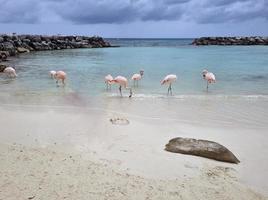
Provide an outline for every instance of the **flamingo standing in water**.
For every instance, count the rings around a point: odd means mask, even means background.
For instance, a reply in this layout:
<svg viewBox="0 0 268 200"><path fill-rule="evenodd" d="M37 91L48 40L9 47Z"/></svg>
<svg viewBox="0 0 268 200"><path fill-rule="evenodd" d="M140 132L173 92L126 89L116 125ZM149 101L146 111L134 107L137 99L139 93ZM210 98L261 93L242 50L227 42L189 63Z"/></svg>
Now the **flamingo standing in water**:
<svg viewBox="0 0 268 200"><path fill-rule="evenodd" d="M49 72L51 78L54 79L56 74L56 71L53 70Z"/></svg>
<svg viewBox="0 0 268 200"><path fill-rule="evenodd" d="M58 85L58 81L61 80L63 85L65 85L65 80L67 75L66 74L64 71L57 71L55 75L56 76L54 76L57 81L56 82Z"/></svg>
<svg viewBox="0 0 268 200"><path fill-rule="evenodd" d="M106 75L104 79L106 84L106 88L108 91L108 85L111 90L112 80L113 82L113 77L109 74L107 76Z"/></svg>
<svg viewBox="0 0 268 200"><path fill-rule="evenodd" d="M144 73L144 70L140 70L139 73L140 74L134 74L131 79L134 81L134 87L136 82L138 87L138 81L140 81L141 80Z"/></svg>
<svg viewBox="0 0 268 200"><path fill-rule="evenodd" d="M169 74L171 75L167 75L161 82L161 85L168 84L169 84L167 96L169 93L172 95L172 86L171 88L172 83L173 83L177 80L177 76L173 74Z"/></svg>
<svg viewBox="0 0 268 200"><path fill-rule="evenodd" d="M12 67L6 67L3 72L7 74L9 77L13 77L13 78L17 77L17 75L15 69Z"/></svg>
<svg viewBox="0 0 268 200"><path fill-rule="evenodd" d="M206 69L202 71L203 80L204 78L207 82L207 88L206 86L207 90L208 92L208 85L212 83L216 83L216 79L214 74L213 73L208 71L208 69L207 71Z"/></svg>
<svg viewBox="0 0 268 200"><path fill-rule="evenodd" d="M128 88L128 82L126 78L122 76L118 76L116 77L110 82L114 83L119 84L119 89L121 97L122 97L122 87L126 89L129 89L130 90L130 94L129 97L132 97L132 90L129 86Z"/></svg>

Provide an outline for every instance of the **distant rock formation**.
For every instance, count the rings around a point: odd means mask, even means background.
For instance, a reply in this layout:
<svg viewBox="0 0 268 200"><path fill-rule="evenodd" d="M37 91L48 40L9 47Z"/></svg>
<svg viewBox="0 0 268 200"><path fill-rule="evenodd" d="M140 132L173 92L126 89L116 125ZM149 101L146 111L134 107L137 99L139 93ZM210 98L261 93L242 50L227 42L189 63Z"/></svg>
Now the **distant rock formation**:
<svg viewBox="0 0 268 200"><path fill-rule="evenodd" d="M203 37L196 39L192 42L192 45L268 45L268 37L263 37L254 36L250 37Z"/></svg>
<svg viewBox="0 0 268 200"><path fill-rule="evenodd" d="M18 35L12 34L14 35L0 35L0 61L5 59L9 56L13 56L19 53L23 53L32 51L55 50L65 49L84 48L95 48L112 47L109 42L105 41L103 38L94 36L95 37L81 36L54 36L32 35Z"/></svg>

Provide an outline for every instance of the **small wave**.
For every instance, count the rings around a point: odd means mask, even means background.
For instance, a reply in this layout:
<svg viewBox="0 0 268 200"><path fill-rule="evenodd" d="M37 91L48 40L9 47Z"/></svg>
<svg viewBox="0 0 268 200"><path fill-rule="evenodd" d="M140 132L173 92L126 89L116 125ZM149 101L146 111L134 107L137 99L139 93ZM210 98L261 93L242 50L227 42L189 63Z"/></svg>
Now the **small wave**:
<svg viewBox="0 0 268 200"><path fill-rule="evenodd" d="M134 94L133 97L135 99L176 99L182 100L193 99L203 100L212 99L241 99L250 100L259 99L268 100L268 95L176 95L170 96L162 94ZM112 94L107 94L107 97L116 97L120 96L116 93L110 93ZM126 95L122 97L129 97Z"/></svg>

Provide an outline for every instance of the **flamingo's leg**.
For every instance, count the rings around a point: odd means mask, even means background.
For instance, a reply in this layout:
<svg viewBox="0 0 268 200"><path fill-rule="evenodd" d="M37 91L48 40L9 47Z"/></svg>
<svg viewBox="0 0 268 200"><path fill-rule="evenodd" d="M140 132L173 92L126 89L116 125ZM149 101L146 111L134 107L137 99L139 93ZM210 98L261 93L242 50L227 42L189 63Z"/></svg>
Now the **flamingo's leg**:
<svg viewBox="0 0 268 200"><path fill-rule="evenodd" d="M65 79L62 79L62 84L65 85Z"/></svg>
<svg viewBox="0 0 268 200"><path fill-rule="evenodd" d="M170 93L172 97L172 88L170 83Z"/></svg>
<svg viewBox="0 0 268 200"><path fill-rule="evenodd" d="M133 93L132 94L132 90L133 89L129 88L130 91L129 98L131 98Z"/></svg>
<svg viewBox="0 0 268 200"><path fill-rule="evenodd" d="M207 80L207 88L206 86L207 90L208 92L208 84L209 84Z"/></svg>
<svg viewBox="0 0 268 200"><path fill-rule="evenodd" d="M122 86L120 84L119 88L120 94L122 98Z"/></svg>
<svg viewBox="0 0 268 200"><path fill-rule="evenodd" d="M171 84L169 84L168 91L168 96L170 92L171 94Z"/></svg>

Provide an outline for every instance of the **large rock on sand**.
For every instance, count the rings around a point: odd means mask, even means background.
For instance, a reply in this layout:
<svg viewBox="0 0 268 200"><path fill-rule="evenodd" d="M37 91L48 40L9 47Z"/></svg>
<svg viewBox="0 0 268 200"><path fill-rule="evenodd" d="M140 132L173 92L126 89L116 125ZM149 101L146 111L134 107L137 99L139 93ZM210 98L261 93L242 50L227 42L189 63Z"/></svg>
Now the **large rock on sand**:
<svg viewBox="0 0 268 200"><path fill-rule="evenodd" d="M183 138L179 137L177 138L171 139L167 145L166 146L165 150L170 152L186 154L204 157L220 161L239 164L238 163L240 162L233 153L223 146L222 145L212 141L205 140L201 140L190 138Z"/></svg>

